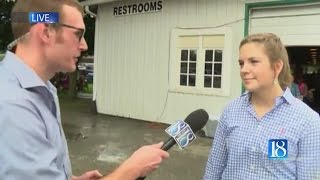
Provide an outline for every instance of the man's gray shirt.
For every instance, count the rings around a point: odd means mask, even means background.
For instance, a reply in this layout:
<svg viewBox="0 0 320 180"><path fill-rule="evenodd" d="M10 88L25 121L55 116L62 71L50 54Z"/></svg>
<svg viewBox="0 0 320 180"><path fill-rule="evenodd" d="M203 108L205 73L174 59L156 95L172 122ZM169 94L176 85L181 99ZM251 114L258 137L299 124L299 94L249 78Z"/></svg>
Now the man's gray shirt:
<svg viewBox="0 0 320 180"><path fill-rule="evenodd" d="M61 124L60 110L58 100L56 88L51 83L42 81L36 73L20 59L14 54L8 51L4 59L0 64L0 179L13 180L61 180L70 179L71 173L71 168L65 136Z"/></svg>

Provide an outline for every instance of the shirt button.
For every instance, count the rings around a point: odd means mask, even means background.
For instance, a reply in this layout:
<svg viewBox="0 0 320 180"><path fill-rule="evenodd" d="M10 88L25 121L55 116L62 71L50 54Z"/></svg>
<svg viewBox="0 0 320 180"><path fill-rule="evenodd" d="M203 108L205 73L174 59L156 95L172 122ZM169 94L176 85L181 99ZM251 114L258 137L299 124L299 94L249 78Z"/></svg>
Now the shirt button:
<svg viewBox="0 0 320 180"><path fill-rule="evenodd" d="M254 171L255 169L255 165L251 165L250 168L250 170Z"/></svg>

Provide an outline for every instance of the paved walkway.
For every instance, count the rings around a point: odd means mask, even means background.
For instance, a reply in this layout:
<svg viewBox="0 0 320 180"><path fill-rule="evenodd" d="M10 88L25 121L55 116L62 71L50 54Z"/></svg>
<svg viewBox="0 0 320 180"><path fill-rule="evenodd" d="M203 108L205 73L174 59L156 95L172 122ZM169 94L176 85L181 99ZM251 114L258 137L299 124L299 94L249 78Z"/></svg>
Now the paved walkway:
<svg viewBox="0 0 320 180"><path fill-rule="evenodd" d="M91 100L80 99L72 100L61 99L60 102L63 125L69 145L70 156L72 164L73 174L78 175L87 170L98 169L101 173L105 174L111 171L116 167L133 152L142 145L165 141L168 137L164 131L168 125L153 123L131 119L98 114L94 116L90 111L90 106ZM198 180L202 179L203 174L209 151L211 147L212 139L208 138L199 137L188 148L182 151L176 146L169 150L170 154L170 158L163 163L158 170L147 176L146 180Z"/></svg>

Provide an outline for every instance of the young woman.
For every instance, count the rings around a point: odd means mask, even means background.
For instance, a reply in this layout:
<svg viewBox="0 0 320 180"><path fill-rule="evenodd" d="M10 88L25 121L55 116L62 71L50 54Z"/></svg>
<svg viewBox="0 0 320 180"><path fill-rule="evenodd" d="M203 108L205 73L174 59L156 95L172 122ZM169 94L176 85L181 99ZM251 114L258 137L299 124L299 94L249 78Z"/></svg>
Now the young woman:
<svg viewBox="0 0 320 180"><path fill-rule="evenodd" d="M288 56L285 47L276 35L268 33L250 35L241 41L239 51L239 56L240 76L247 91L237 99L230 103L225 109L220 120L215 137L212 149L210 153L205 171L204 180L215 180L226 179L230 180L253 179L277 179L294 180L299 179L308 180L320 178L320 120L319 115L298 99L292 95L288 87L291 83L292 79L290 72Z"/></svg>

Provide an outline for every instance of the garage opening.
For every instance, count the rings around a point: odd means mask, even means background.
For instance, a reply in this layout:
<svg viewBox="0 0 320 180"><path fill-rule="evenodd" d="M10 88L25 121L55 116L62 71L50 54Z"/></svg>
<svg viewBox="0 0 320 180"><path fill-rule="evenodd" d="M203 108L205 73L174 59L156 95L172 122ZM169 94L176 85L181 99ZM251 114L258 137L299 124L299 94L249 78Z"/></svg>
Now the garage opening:
<svg viewBox="0 0 320 180"><path fill-rule="evenodd" d="M288 54L289 56L290 66L294 77L294 81L298 86L300 94L303 96L303 101L307 104L314 110L320 113L320 46L294 46L292 47L287 47ZM303 82L306 86L304 88Z"/></svg>

